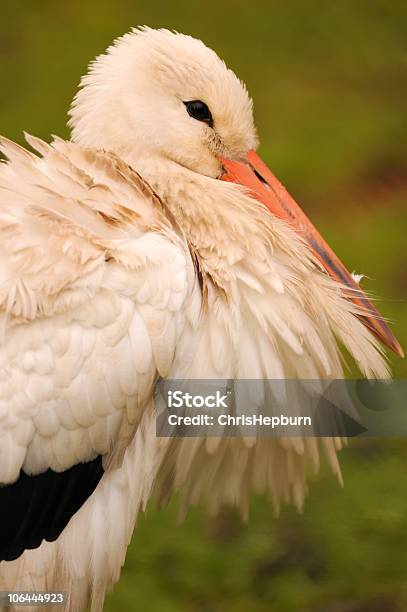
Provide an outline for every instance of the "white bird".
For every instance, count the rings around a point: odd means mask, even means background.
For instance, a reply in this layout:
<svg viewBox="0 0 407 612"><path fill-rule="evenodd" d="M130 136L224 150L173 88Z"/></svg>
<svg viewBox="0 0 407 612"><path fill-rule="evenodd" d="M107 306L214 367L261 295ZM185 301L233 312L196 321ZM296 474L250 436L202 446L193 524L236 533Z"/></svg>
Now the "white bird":
<svg viewBox="0 0 407 612"><path fill-rule="evenodd" d="M254 152L257 145L251 101L244 85L203 42L171 31L140 28L120 38L92 64L71 107L72 141L55 138L50 145L31 136L26 137L35 154L3 138L0 146L8 160L0 165L0 463L0 590L67 590L67 610L84 610L89 597L93 611L101 610L106 592L117 581L138 514L153 494L164 500L174 491L181 491L185 507L202 500L214 513L223 502L239 506L245 515L251 490L269 492L275 506L291 499L300 507L306 492L305 471L308 465L318 468L319 446L315 438L256 439L206 438L156 438L153 392L158 378L191 379L322 379L343 377L340 343L348 349L364 375L385 378L389 375L377 338L401 354L397 341L352 278L277 180ZM335 452L342 446L339 439L323 439L323 446L335 473L340 474Z"/></svg>

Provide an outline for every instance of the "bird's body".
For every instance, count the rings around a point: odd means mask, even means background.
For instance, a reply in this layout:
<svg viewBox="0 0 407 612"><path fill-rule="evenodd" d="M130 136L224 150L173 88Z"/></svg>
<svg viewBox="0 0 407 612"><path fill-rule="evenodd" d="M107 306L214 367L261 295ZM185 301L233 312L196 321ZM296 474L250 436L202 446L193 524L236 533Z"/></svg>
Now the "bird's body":
<svg viewBox="0 0 407 612"><path fill-rule="evenodd" d="M303 237L236 184L219 181L219 156L238 158L256 143L247 91L215 55L198 41L170 33L146 30L129 34L96 63L77 98L72 114L74 143L55 139L51 146L29 136L35 154L3 139L1 148L10 161L0 166L0 336L0 481L12 500L13 484L22 480L20 470L33 479L43 474L49 500L20 485L19 501L26 505L25 526L1 536L0 589L69 591L71 610L82 610L90 594L95 611L102 606L105 593L118 578L139 510L144 508L153 493L164 500L175 490L181 491L186 505L203 499L213 512L224 502L235 504L246 514L250 490L270 492L276 505L291 498L300 506L306 491L305 468L318 465L319 445L314 438L258 439L202 438L156 439L153 391L158 378L271 379L322 379L343 377L338 340L347 347L366 376L389 376L374 337L360 319L358 307L343 294L342 287L324 272ZM156 98L134 128L124 105L114 109L115 87L128 82L134 59L142 66L147 50L158 62L133 74L139 88L128 97L136 108L162 84L175 83L177 101L166 124L148 120ZM206 97L198 78L206 64L215 93L222 100L224 116L212 116L217 133L197 143L176 124L175 115L184 101ZM334 470L340 474L335 452L342 442L328 438L322 442ZM59 513L48 516L53 493L59 496ZM14 525L12 514L3 507L2 525Z"/></svg>

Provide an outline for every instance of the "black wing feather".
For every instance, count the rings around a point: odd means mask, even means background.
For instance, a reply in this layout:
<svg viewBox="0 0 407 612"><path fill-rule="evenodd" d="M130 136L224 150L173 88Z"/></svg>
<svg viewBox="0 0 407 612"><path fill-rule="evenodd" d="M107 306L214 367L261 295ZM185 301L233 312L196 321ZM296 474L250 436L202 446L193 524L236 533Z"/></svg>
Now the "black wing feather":
<svg viewBox="0 0 407 612"><path fill-rule="evenodd" d="M52 541L57 539L72 517L80 508L95 489L103 475L102 457L98 456L94 460L76 465L63 472L56 472L50 469L40 474L29 476L22 471L17 481L10 485L0 486L0 560L10 561L16 559L27 549L37 548L43 540Z"/></svg>

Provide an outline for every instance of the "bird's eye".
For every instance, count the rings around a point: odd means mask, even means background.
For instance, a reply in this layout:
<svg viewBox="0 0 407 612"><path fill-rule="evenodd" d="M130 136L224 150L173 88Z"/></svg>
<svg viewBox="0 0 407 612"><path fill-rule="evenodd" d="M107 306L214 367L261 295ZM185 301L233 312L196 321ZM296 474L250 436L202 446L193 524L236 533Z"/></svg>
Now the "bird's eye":
<svg viewBox="0 0 407 612"><path fill-rule="evenodd" d="M213 127L213 119L210 111L207 105L203 102L199 100L190 101L184 102L188 113L191 117L197 120L207 123L211 127Z"/></svg>

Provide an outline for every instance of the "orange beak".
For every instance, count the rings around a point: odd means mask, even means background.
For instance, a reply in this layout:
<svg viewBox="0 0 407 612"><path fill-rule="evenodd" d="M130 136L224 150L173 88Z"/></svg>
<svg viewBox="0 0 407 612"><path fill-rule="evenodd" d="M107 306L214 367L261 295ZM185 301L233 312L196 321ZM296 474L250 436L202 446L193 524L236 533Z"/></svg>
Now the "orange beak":
<svg viewBox="0 0 407 612"><path fill-rule="evenodd" d="M286 221L291 225L305 238L314 254L330 276L349 289L345 296L358 306L359 318L380 341L400 356L404 357L403 351L399 343L377 310L342 263L319 233L299 206L256 153L252 150L248 153L245 161L234 161L227 159L221 159L224 169L221 180L237 183L249 189L255 198L264 204L272 214Z"/></svg>

